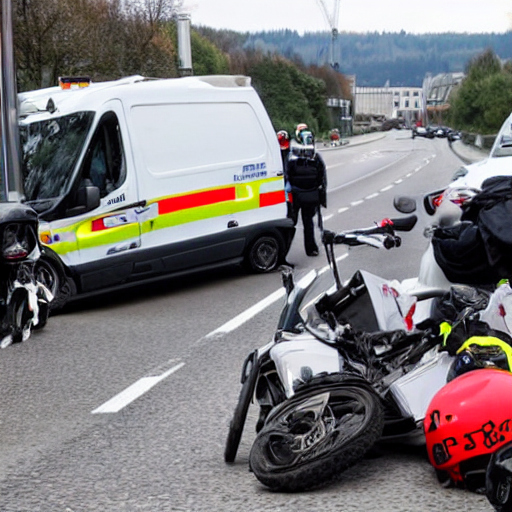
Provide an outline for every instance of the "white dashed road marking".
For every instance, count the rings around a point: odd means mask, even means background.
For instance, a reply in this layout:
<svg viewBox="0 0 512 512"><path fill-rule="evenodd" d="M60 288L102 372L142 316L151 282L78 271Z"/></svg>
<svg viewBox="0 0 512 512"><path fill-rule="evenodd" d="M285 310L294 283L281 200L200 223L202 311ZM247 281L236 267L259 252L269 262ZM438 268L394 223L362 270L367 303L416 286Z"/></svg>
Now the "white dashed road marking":
<svg viewBox="0 0 512 512"><path fill-rule="evenodd" d="M93 414L116 413L134 401L170 375L177 371L185 365L185 363L181 362L163 373L156 376L143 377L133 384L91 412Z"/></svg>

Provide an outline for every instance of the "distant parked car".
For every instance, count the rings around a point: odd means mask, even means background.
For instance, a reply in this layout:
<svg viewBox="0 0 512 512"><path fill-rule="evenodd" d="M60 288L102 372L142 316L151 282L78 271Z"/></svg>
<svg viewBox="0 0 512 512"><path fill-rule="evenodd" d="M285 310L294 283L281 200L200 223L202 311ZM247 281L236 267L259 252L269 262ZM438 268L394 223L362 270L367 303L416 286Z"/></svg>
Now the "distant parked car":
<svg viewBox="0 0 512 512"><path fill-rule="evenodd" d="M451 133L451 128L444 126L438 126L435 130L435 136L439 138L447 138L449 133Z"/></svg>
<svg viewBox="0 0 512 512"><path fill-rule="evenodd" d="M428 127L418 126L413 126L412 131L412 138L419 137L423 137L431 139L435 137L435 132L433 128L429 126Z"/></svg>
<svg viewBox="0 0 512 512"><path fill-rule="evenodd" d="M449 142L453 142L461 139L461 135L460 131L454 130L450 130L447 135L447 138Z"/></svg>

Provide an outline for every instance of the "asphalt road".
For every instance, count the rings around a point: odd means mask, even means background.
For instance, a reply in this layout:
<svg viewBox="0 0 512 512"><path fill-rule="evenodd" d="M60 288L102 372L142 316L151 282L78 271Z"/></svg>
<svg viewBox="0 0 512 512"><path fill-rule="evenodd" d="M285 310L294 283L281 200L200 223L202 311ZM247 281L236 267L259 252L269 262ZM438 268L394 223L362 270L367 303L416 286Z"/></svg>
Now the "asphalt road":
<svg viewBox="0 0 512 512"><path fill-rule="evenodd" d="M61 314L51 317L45 329L32 335L29 340L0 351L0 512L270 511L405 512L481 512L493 510L484 497L461 490L441 488L422 450L398 446L381 447L380 453L344 473L339 481L316 492L289 494L268 492L248 470L248 458L258 409L252 405L235 465L224 464L223 453L228 424L238 395L240 367L247 353L271 340L283 299L273 295L281 286L280 274L248 275L238 268L229 269L166 282L74 303ZM411 139L409 132L390 132L381 140L323 151L329 174L328 208L324 212L325 228L337 230L370 225L384 217L400 216L392 209L392 198L399 194L419 194L445 186L461 163L444 140ZM404 234L402 248L390 251L354 247L340 264L343 279L361 267L388 278L414 277L427 242L421 234L428 221L425 215L413 232ZM287 259L295 265L297 277L326 264L324 255L311 259L304 254L301 224Z"/></svg>

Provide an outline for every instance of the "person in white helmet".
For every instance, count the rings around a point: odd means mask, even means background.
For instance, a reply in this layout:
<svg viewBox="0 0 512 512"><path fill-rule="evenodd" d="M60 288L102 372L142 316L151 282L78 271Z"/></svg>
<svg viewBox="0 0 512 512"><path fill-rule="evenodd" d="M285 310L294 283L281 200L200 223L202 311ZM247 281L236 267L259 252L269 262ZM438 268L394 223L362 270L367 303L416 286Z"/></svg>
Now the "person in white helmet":
<svg viewBox="0 0 512 512"><path fill-rule="evenodd" d="M313 220L316 213L320 214L320 206L326 207L326 197L327 181L325 164L322 158L315 150L315 143L313 134L306 124L302 123L296 126L295 139L291 141L290 150L285 169L285 177L287 184L291 190L292 200L292 217L295 224L298 220L298 215L300 210L304 231L304 240L306 255L311 256L318 256L319 250L315 238L314 224Z"/></svg>

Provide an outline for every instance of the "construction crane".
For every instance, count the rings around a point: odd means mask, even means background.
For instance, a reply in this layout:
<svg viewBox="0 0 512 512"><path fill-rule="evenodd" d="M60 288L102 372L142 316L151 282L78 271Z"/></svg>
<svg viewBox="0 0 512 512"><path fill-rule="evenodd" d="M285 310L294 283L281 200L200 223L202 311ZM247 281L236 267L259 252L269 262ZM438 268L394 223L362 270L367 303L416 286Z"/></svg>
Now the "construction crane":
<svg viewBox="0 0 512 512"><path fill-rule="evenodd" d="M333 0L333 6L332 11L329 10L325 0L317 0L317 3L321 9L324 16L326 20L331 32L330 49L330 64L333 69L339 70L339 64L336 60L335 53L336 42L338 37L338 27L340 0Z"/></svg>

